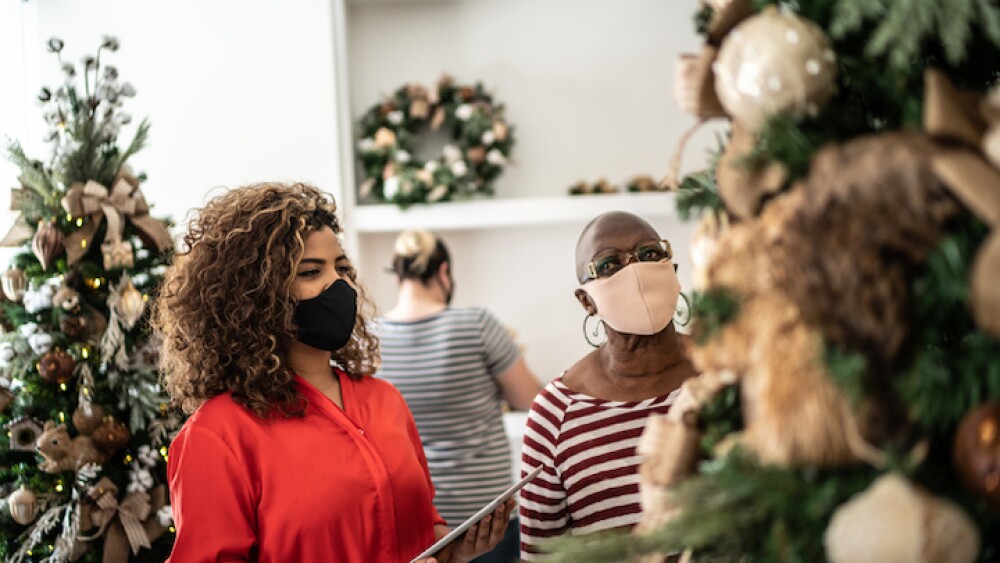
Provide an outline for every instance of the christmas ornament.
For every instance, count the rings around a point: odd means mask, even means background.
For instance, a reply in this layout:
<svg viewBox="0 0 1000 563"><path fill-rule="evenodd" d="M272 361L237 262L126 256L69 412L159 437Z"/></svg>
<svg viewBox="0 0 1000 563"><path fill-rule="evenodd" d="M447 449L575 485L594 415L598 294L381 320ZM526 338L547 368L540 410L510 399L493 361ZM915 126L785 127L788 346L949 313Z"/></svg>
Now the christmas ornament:
<svg viewBox="0 0 1000 563"><path fill-rule="evenodd" d="M11 516L20 525L25 526L31 523L35 518L37 514L37 498L34 492L22 485L9 496L7 500Z"/></svg>
<svg viewBox="0 0 1000 563"><path fill-rule="evenodd" d="M145 309L145 300L141 292L136 289L127 275L123 275L123 279L119 283L117 290L118 294L118 298L117 302L114 306L123 326L128 330L132 329L141 317Z"/></svg>
<svg viewBox="0 0 1000 563"><path fill-rule="evenodd" d="M8 423L5 427L10 437L10 449L14 451L26 451L30 452L35 451L35 444L38 437L42 432L43 428L38 422L26 416L23 416Z"/></svg>
<svg viewBox="0 0 1000 563"><path fill-rule="evenodd" d="M103 422L105 411L100 405L89 401L88 403L79 405L74 411L72 417L73 425L80 434L88 435L92 435Z"/></svg>
<svg viewBox="0 0 1000 563"><path fill-rule="evenodd" d="M65 311L73 311L79 307L80 303L80 293L68 285L63 283L55 293L52 298L52 305Z"/></svg>
<svg viewBox="0 0 1000 563"><path fill-rule="evenodd" d="M727 116L715 91L715 78L711 68L717 56L717 49L710 45L706 45L700 54L685 53L678 56L675 66L674 89L674 98L681 110L703 119Z"/></svg>
<svg viewBox="0 0 1000 563"><path fill-rule="evenodd" d="M728 211L737 218L748 218L757 214L765 198L778 192L784 184L787 177L784 167L779 163L772 161L761 167L753 167L746 162L746 157L753 149L756 143L756 138L750 129L735 119L731 124L731 133L729 142L718 164L716 178L719 193Z"/></svg>
<svg viewBox="0 0 1000 563"><path fill-rule="evenodd" d="M74 471L87 464L103 464L104 457L95 446L95 442L90 436L82 435L70 438L65 424L57 424L53 421L47 421L42 432L37 439L35 443L38 453L42 455L43 460L39 467L42 471L52 474L70 470Z"/></svg>
<svg viewBox="0 0 1000 563"><path fill-rule="evenodd" d="M57 348L44 354L40 360L38 365L39 375L46 381L50 383L66 383L72 378L76 365L75 360L66 352Z"/></svg>
<svg viewBox="0 0 1000 563"><path fill-rule="evenodd" d="M0 342L0 367L9 367L11 363L17 354L14 348L13 343L9 342Z"/></svg>
<svg viewBox="0 0 1000 563"><path fill-rule="evenodd" d="M964 417L955 435L954 442L953 456L955 467L965 486L971 491L983 497L994 506L1000 507L1000 401L978 407Z"/></svg>
<svg viewBox="0 0 1000 563"><path fill-rule="evenodd" d="M39 221L38 227L32 240L32 250L42 266L43 270L47 271L54 262L64 251L64 234L53 219L49 221Z"/></svg>
<svg viewBox="0 0 1000 563"><path fill-rule="evenodd" d="M835 92L836 58L829 41L820 28L805 18L771 9L766 10L744 21L729 33L724 40L713 68L715 75L715 90L722 105L731 116L754 130L759 129L769 117L775 114L784 114L797 118L816 115L821 107Z"/></svg>
<svg viewBox="0 0 1000 563"><path fill-rule="evenodd" d="M21 301L28 285L27 279L23 271L17 268L12 268L4 272L0 280L0 284L2 284L2 289L5 296L12 301L17 302Z"/></svg>
<svg viewBox="0 0 1000 563"><path fill-rule="evenodd" d="M112 454L128 444L131 437L128 427L111 416L106 416L100 426L96 429L92 435L94 443L99 449L109 454Z"/></svg>
<svg viewBox="0 0 1000 563"><path fill-rule="evenodd" d="M51 350L53 339L51 335L46 333L37 332L28 336L28 343L33 352L37 355L43 355Z"/></svg>
<svg viewBox="0 0 1000 563"><path fill-rule="evenodd" d="M706 213L699 222L692 237L691 245L692 280L693 288L697 290L703 289L707 283L707 267L716 249L721 234L728 226L728 215L724 214Z"/></svg>
<svg viewBox="0 0 1000 563"><path fill-rule="evenodd" d="M824 543L828 560L832 563L852 563L860 561L877 561L881 563L971 563L976 561L980 548L979 532L974 523L960 508L949 501L934 496L914 486L902 476L893 473L882 476L867 489L837 509L830 522L824 535Z"/></svg>
<svg viewBox="0 0 1000 563"><path fill-rule="evenodd" d="M133 248L130 242L118 240L102 243L101 247L104 269L109 270L119 268L130 268L134 266L134 261Z"/></svg>
<svg viewBox="0 0 1000 563"><path fill-rule="evenodd" d="M975 258L972 269L970 283L972 312L977 325L995 337L1000 338L1000 284L997 279L1000 274L1000 229L995 229L981 246Z"/></svg>

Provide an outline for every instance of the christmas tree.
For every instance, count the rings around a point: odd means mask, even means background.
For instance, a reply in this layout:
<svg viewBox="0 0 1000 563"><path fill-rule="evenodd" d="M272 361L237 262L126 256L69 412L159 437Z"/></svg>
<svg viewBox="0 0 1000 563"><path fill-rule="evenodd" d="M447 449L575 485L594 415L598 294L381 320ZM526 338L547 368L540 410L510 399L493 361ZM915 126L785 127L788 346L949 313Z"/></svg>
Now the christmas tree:
<svg viewBox="0 0 1000 563"><path fill-rule="evenodd" d="M170 255L172 241L165 222L153 218L139 187L145 176L132 174L126 161L144 146L150 126L142 121L128 146L118 146L119 133L132 119L121 108L136 91L106 59L119 48L116 38L105 37L97 52L76 64L64 58L63 41L52 38L47 45L61 65L64 81L55 88L43 88L38 96L49 128L46 140L53 150L47 162L30 159L18 142L8 142L9 157L21 169L20 187L13 192L12 205L19 213L18 221L0 244L26 247L2 275L4 335L0 336L0 419L8 439L0 441L0 481L5 499L0 508L0 556L6 561L163 561L173 541L164 481L169 438L180 424L158 382L157 349L144 315Z"/></svg>
<svg viewBox="0 0 1000 563"><path fill-rule="evenodd" d="M679 60L677 90L682 107L702 119L729 119L730 132L708 170L684 178L678 198L679 212L701 220L693 245L698 287L693 300L694 360L704 375L685 383L669 415L649 421L641 444L644 521L632 535L566 540L556 548L556 561L612 561L682 552L684 560L946 562L1000 560L1000 105L1000 6L993 0L705 0L694 18L704 48Z"/></svg>

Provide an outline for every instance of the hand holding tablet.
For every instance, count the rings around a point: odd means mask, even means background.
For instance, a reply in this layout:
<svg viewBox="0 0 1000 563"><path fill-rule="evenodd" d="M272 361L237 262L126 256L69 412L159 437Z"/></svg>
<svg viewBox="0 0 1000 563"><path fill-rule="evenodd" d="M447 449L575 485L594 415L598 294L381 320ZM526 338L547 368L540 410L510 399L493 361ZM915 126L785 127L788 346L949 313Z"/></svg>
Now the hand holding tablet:
<svg viewBox="0 0 1000 563"><path fill-rule="evenodd" d="M513 485L461 524L413 559L411 563L433 556L467 532L470 528L495 512L509 501L511 506L507 507L501 514L509 515L513 505L513 496L530 481L543 469L541 465L529 473L517 483ZM478 526L474 536L470 535L462 540L473 545L488 541L491 530L495 526ZM508 524L504 521L500 529L501 537Z"/></svg>

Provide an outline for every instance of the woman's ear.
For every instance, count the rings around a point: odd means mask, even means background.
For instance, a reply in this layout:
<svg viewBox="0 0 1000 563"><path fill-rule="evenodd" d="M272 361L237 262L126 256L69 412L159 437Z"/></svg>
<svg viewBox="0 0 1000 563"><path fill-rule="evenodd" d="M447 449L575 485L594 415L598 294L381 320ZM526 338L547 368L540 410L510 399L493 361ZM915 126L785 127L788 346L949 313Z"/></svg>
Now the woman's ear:
<svg viewBox="0 0 1000 563"><path fill-rule="evenodd" d="M574 295L588 314L597 314L597 308L588 293L581 288L575 289Z"/></svg>

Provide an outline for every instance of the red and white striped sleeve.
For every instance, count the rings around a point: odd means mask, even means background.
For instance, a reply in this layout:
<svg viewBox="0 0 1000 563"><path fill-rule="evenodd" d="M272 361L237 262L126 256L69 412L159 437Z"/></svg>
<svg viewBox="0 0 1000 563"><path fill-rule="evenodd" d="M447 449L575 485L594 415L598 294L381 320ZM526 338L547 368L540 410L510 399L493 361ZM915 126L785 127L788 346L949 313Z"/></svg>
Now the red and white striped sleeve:
<svg viewBox="0 0 1000 563"><path fill-rule="evenodd" d="M559 443L560 429L567 405L566 398L558 396L550 384L535 399L529 412L523 441L522 456L522 476L539 466L543 466L543 471L520 491L520 504L521 559L527 561L540 559L543 555L539 546L550 538L563 534L570 528L570 516L567 504L567 494L556 466L556 457Z"/></svg>

